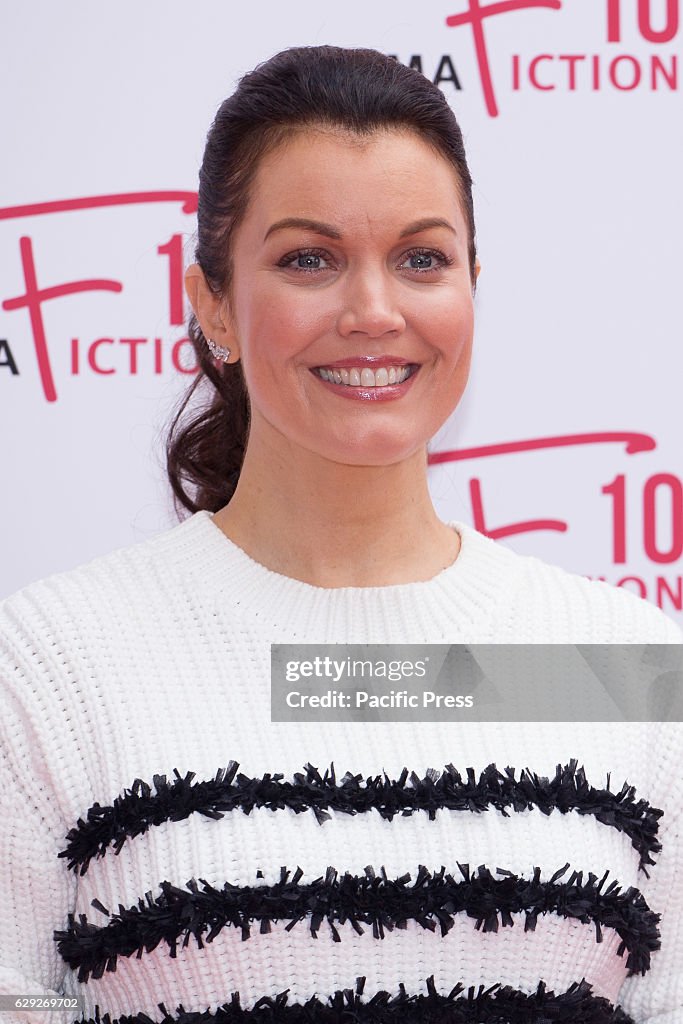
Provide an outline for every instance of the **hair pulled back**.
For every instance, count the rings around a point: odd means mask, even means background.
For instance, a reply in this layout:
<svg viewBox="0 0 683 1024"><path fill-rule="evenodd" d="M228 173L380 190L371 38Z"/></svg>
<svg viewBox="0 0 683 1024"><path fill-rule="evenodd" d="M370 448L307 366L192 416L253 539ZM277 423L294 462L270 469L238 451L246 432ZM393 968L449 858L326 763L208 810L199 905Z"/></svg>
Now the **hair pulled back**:
<svg viewBox="0 0 683 1024"><path fill-rule="evenodd" d="M212 289L217 295L228 296L232 277L232 239L247 210L250 190L261 159L298 129L308 127L338 127L365 137L382 128L413 129L455 167L468 232L470 276L474 285L476 255L472 184L459 125L441 90L420 73L373 49L316 46L285 49L241 78L236 91L221 104L209 131L199 177L197 242L194 256ZM166 438L167 471L175 502L194 512L203 509L214 512L227 504L236 489L248 437L250 415L249 400L241 362L218 364L209 350L196 316L192 313L187 327L199 369L174 416ZM206 400L187 422L183 416L194 393L203 387Z"/></svg>

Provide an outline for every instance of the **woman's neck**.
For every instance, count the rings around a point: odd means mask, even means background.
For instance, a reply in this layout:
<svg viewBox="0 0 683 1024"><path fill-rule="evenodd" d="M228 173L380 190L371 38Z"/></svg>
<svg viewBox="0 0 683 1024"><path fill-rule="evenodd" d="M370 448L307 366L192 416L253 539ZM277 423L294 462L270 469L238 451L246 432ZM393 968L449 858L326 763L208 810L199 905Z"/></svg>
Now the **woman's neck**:
<svg viewBox="0 0 683 1024"><path fill-rule="evenodd" d="M425 452L419 451L405 460L386 466L355 466L331 462L313 453L298 453L289 464L285 458L261 460L247 451L236 491L228 505L215 514L214 521L226 536L257 562L283 575L324 588L382 586L428 580L455 561L461 544L457 533L438 518L429 495Z"/></svg>

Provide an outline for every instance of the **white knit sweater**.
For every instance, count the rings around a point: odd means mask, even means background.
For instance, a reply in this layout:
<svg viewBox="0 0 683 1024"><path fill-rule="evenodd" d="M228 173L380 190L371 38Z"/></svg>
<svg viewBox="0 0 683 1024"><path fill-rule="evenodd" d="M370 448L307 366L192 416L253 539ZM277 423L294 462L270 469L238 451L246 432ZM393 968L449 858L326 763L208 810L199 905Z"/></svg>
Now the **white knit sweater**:
<svg viewBox="0 0 683 1024"><path fill-rule="evenodd" d="M207 513L201 512L161 535L29 586L0 604L0 993L80 995L86 1021L284 1021L615 1022L683 1023L683 746L679 724L274 723L270 722L270 644L298 642L497 643L681 643L681 632L664 614L635 596L520 556L457 522L463 545L455 563L428 582L367 588L322 589L269 571L224 537ZM0 1014L0 1024L81 1020L73 1013Z"/></svg>

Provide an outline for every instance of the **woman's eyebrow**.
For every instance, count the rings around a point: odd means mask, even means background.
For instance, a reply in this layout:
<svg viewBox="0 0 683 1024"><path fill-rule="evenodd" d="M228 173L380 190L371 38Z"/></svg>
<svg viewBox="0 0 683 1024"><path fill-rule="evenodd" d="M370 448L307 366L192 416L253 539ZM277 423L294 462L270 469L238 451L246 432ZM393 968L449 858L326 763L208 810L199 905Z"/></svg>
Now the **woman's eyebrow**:
<svg viewBox="0 0 683 1024"><path fill-rule="evenodd" d="M312 231L318 234L334 239L339 240L342 236L340 231L330 225L307 218L288 217L278 221L271 225L264 236L264 241L274 232L287 228L298 228Z"/></svg>
<svg viewBox="0 0 683 1024"><path fill-rule="evenodd" d="M452 233L457 235L457 231L450 222L443 218L434 217L420 219L407 226L401 233L400 237L402 238L435 227L443 227L451 231Z"/></svg>

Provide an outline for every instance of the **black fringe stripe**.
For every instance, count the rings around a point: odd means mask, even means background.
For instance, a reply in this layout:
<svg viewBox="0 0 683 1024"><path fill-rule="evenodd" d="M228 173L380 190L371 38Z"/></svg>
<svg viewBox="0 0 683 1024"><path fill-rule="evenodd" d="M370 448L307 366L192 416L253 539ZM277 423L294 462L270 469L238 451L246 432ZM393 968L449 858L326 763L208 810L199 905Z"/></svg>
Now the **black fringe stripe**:
<svg viewBox="0 0 683 1024"><path fill-rule="evenodd" d="M468 768L464 779L451 763L441 773L429 768L423 778L404 767L398 780L386 777L346 773L338 784L333 762L323 775L309 763L304 766L305 774L295 773L293 782L284 781L284 775L265 773L261 779L237 774L238 762L231 760L226 768L218 770L213 779L193 782L195 772L188 772L183 778L175 768L175 779L169 783L165 775L153 775L154 794L149 784L138 778L109 807L95 803L66 835L67 845L57 856L69 859L68 868L85 875L92 857L103 857L111 845L117 855L126 841L163 822L183 820L196 812L217 820L237 808L248 814L257 806L277 810L288 808L298 813L312 810L321 826L330 816L327 809L354 814L375 810L386 819L424 809L433 821L439 808L480 813L493 806L504 814L536 808L548 816L555 808L564 814L572 810L593 816L600 822L625 833L640 856L640 868L656 863L651 856L662 848L657 838L658 821L663 811L636 797L635 788L625 782L617 793L610 790L610 774L601 790L589 784L583 769L574 758L566 766L557 765L554 778L549 779L524 768L516 779L514 768L508 767L502 772L492 763L477 778L473 768Z"/></svg>
<svg viewBox="0 0 683 1024"><path fill-rule="evenodd" d="M237 886L227 882L219 890L201 878L202 891L193 877L182 890L165 880L156 899L150 891L132 907L113 914L96 899L91 904L111 920L104 926L94 925L82 913L78 922L70 912L67 930L53 932L61 956L78 975L78 982L101 978L106 971L115 971L118 956L141 956L164 941L175 959L179 943L185 949L193 934L200 950L226 926L240 927L243 941L251 936L251 922L260 921L260 933L270 933L272 922L287 920L286 932L306 918L314 939L326 919L335 942L342 942L336 924L348 921L359 935L365 934L361 924L370 925L374 939L384 939L386 930L405 929L409 919L443 936L453 927L455 914L464 913L475 920L475 927L486 933L514 925L513 914L524 914L524 931L534 931L539 914L551 913L595 926L596 941L601 943L603 927L614 928L621 940L617 952L620 957L628 950L626 964L629 974L644 973L649 969L651 952L659 948L659 915L652 911L638 889L630 887L623 892L615 880L606 885L608 871L600 879L590 871L585 882L581 871L572 871L566 881L558 881L570 869L567 863L546 882L540 881L541 869L536 867L530 879L497 867L497 879L484 864L472 873L468 864L457 864L463 880L455 880L443 867L433 874L422 864L411 887L409 873L393 879L367 865L364 875L340 874L332 867L310 884L299 884L303 871L299 866L294 873L282 866L279 881L273 885Z"/></svg>
<svg viewBox="0 0 683 1024"><path fill-rule="evenodd" d="M162 1002L158 1004L161 1017L153 1018L143 1013L112 1018L108 1013L101 1014L97 1005L94 1018L81 1018L74 1024L635 1024L632 1018L605 998L592 995L592 987L583 979L557 995L541 981L534 993L525 993L510 986L470 987L467 991L460 982L446 996L436 991L433 975L427 979L427 994L408 994L403 983L395 996L384 990L367 1000L361 999L366 977L357 977L355 989L337 990L324 1002L315 996L303 1003L288 1003L288 989L274 997L264 996L250 1009L241 1008L239 993L233 993L230 1000L214 1011L185 1011L181 1003L172 1014Z"/></svg>

